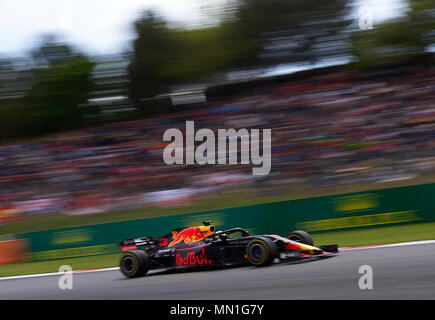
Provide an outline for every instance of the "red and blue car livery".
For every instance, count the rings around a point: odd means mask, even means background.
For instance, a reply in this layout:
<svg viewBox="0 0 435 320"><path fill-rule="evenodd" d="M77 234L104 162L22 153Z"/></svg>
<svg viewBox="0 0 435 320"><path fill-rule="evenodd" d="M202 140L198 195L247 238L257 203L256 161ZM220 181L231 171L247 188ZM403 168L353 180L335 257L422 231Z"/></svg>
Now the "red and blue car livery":
<svg viewBox="0 0 435 320"><path fill-rule="evenodd" d="M311 236L306 231L295 231L284 237L277 235L251 235L245 229L236 228L215 232L215 226L209 221L205 221L203 226L197 226L186 228L179 228L174 230L162 237L145 237L125 240L119 243L123 253L120 262L120 270L127 277L131 278L143 276L151 269L173 269L191 267L223 267L229 265L246 264L260 267L269 265L277 261L285 261L296 259L331 256L338 252L338 245L314 246Z"/></svg>

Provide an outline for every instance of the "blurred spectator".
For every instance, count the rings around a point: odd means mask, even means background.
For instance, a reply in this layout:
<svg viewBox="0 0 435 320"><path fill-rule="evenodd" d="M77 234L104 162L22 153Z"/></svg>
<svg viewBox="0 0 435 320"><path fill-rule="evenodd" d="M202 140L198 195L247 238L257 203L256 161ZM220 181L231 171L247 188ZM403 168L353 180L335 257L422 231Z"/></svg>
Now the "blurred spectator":
<svg viewBox="0 0 435 320"><path fill-rule="evenodd" d="M60 211L70 214L87 214L142 207L146 205L187 205L200 198L214 195L224 188L240 186L256 195L262 195L270 192L288 194L292 190L409 179L435 173L435 68L416 68L404 66L390 74L388 70L377 70L354 73L336 73L276 84L265 84L260 88L247 88L230 98L204 103L200 109L159 116L147 119L107 124L96 127L68 132L32 141L0 146L0 193L3 197L0 203L0 213L7 219L10 210L18 210L22 215ZM185 120L195 120L195 128L272 128L272 169L270 175L263 177L251 176L251 165L188 165L167 166L163 161L163 151L166 145L162 140L164 130L177 127L184 132Z"/></svg>

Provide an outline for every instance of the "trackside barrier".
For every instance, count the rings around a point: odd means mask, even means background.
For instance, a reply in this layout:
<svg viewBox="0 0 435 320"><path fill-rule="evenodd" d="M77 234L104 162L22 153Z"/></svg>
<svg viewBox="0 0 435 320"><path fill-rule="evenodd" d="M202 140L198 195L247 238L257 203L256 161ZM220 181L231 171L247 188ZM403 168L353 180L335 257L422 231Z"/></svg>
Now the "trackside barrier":
<svg viewBox="0 0 435 320"><path fill-rule="evenodd" d="M162 236L176 227L199 225L205 220L212 220L218 230L235 227L243 227L254 234L268 233L286 235L292 230L303 229L313 233L391 225L435 221L435 183L428 184L319 197L261 204L178 215L78 227L43 231L19 234L19 237L30 241L31 260L36 261L81 256L95 255L119 252L118 244L120 240L148 235L153 236Z"/></svg>

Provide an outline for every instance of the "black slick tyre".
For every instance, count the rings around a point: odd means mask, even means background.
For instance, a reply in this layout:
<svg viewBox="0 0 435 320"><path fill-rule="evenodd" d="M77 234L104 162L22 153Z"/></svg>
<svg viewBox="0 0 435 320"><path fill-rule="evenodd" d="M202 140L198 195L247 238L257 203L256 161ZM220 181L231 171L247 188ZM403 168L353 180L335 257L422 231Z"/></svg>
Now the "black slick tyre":
<svg viewBox="0 0 435 320"><path fill-rule="evenodd" d="M273 261L278 255L278 251L276 246L273 241L268 238L264 237L261 237L254 239L249 242L246 248L246 256L248 260L252 265L260 267L270 265Z"/></svg>
<svg viewBox="0 0 435 320"><path fill-rule="evenodd" d="M138 277L145 276L149 269L150 261L149 257L144 251L138 250L130 250L122 255L120 262L120 267L121 273L125 276L129 278L134 278Z"/></svg>
<svg viewBox="0 0 435 320"><path fill-rule="evenodd" d="M299 231L293 231L287 238L294 241L313 246L313 240L311 236L306 232L301 230L297 230Z"/></svg>

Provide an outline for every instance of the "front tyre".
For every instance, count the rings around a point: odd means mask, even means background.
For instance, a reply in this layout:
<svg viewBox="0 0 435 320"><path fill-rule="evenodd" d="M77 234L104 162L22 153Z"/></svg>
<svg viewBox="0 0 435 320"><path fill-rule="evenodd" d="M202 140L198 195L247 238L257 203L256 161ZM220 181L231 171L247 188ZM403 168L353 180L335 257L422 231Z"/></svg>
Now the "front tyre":
<svg viewBox="0 0 435 320"><path fill-rule="evenodd" d="M300 230L299 230L291 233L287 238L291 240L305 244L312 246L314 245L312 237L307 232Z"/></svg>
<svg viewBox="0 0 435 320"><path fill-rule="evenodd" d="M273 241L265 237L261 237L253 240L248 243L246 250L246 255L248 260L251 264L259 267L264 266L270 265L273 261L278 255L278 252L276 246Z"/></svg>
<svg viewBox="0 0 435 320"><path fill-rule="evenodd" d="M149 257L144 251L138 250L132 250L123 254L120 261L120 269L123 275L130 278L134 278L143 276L147 273L149 269L150 261Z"/></svg>

